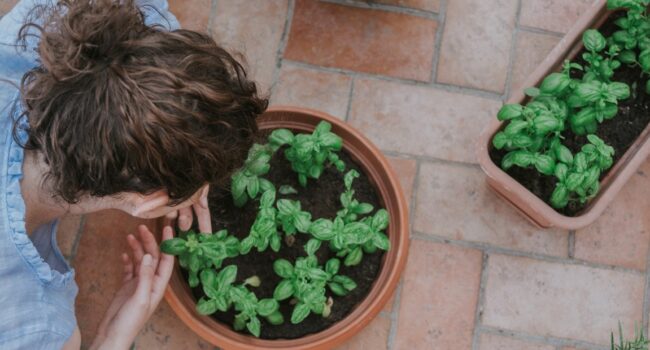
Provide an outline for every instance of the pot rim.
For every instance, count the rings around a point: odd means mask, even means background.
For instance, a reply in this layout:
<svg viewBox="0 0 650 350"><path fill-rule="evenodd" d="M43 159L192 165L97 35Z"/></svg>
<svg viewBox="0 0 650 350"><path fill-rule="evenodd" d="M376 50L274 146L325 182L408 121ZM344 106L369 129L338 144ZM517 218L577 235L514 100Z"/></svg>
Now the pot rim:
<svg viewBox="0 0 650 350"><path fill-rule="evenodd" d="M311 129L316 125L313 120L325 120L332 124L333 131L343 138L346 151L356 160L376 186L383 204L391 215L391 221L387 232L391 241L391 249L384 254L381 268L377 277L366 297L344 318L323 331L295 339L263 340L239 333L207 316L199 315L195 310L195 302L187 284L181 277L178 265L176 265L169 285L166 290L165 298L175 312L188 327L201 337L214 345L230 349L330 349L342 343L356 334L371 322L379 313L393 294L406 263L409 246L409 220L407 203L397 176L385 157L367 138L343 121L322 112L304 108L289 106L275 106L268 109L258 121L260 128L283 127L306 130L308 124ZM293 116L301 115L300 120L312 120L312 122L289 120ZM362 148L367 154L358 154Z"/></svg>
<svg viewBox="0 0 650 350"><path fill-rule="evenodd" d="M488 177L488 184L500 195L519 210L524 216L536 225L544 228L555 227L572 230L583 228L594 222L602 213L627 181L646 158L650 151L650 142L647 142L650 134L650 123L636 140L602 180L600 193L589 202L588 206L583 209L580 215L573 217L567 216L559 213L513 178L492 161L489 155L493 136L503 127L505 123L494 118L480 136L477 151L479 162L481 167ZM587 29L593 26L600 27L607 19L612 12L607 10L607 0L598 0L583 14L572 28L531 75L527 78L522 87L516 89L506 103L524 103L527 99L523 91L523 86L538 86L547 74L557 70L566 58L575 56L582 48L582 33Z"/></svg>

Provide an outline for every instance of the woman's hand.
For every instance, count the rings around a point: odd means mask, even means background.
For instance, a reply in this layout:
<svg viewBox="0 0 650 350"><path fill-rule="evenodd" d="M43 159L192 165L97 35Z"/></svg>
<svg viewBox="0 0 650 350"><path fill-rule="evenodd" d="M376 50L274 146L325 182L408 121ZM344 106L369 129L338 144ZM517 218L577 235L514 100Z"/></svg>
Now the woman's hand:
<svg viewBox="0 0 650 350"><path fill-rule="evenodd" d="M206 185L199 194L198 200L194 200L191 206L172 212L166 216L166 225L171 225L174 219L178 222L178 228L182 231L188 231L192 226L195 213L197 220L199 229L201 233L212 233L212 228L211 217L208 202L209 185Z"/></svg>
<svg viewBox="0 0 650 350"><path fill-rule="evenodd" d="M116 294L99 327L97 336L90 349L129 349L135 338L160 303L173 270L174 257L160 252L156 239L146 226L142 225L138 227L139 239L132 235L127 236L127 240L131 249L132 257L125 253L121 255L124 271L123 285ZM173 231L169 225L163 229L162 240L172 239Z"/></svg>

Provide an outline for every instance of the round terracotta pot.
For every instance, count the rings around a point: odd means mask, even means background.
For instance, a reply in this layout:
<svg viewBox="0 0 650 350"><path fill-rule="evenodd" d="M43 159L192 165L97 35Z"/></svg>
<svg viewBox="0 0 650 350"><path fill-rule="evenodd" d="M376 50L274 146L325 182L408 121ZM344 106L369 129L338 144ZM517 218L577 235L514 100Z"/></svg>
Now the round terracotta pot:
<svg viewBox="0 0 650 350"><path fill-rule="evenodd" d="M367 297L344 319L323 331L294 340L264 340L236 332L232 328L209 317L198 314L195 310L196 302L187 283L181 275L180 266L176 266L165 294L165 298L174 311L186 325L202 338L213 345L228 349L331 349L341 344L364 328L382 309L393 293L406 263L409 245L409 228L407 203L398 180L386 159L374 145L357 131L344 122L322 112L294 107L276 107L269 110L261 116L258 122L260 129L265 130L284 128L310 133L320 121L325 120L332 124L332 131L344 139L344 148L363 169L377 189L383 206L390 214L390 224L386 232L391 242L391 250L385 253L379 274Z"/></svg>

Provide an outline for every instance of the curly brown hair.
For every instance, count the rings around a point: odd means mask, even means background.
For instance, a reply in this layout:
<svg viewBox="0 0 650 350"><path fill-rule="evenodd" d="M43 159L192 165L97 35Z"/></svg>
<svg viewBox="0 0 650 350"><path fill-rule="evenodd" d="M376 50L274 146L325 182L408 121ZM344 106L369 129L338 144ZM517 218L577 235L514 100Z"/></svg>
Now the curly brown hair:
<svg viewBox="0 0 650 350"><path fill-rule="evenodd" d="M143 13L132 0L62 0L51 6L36 8L20 32L20 39L25 40L36 31L40 39L38 45L39 65L25 74L20 85L23 116L28 122L28 139L22 147L40 152L49 168L45 178L54 195L74 204L83 194L99 197L125 192L148 194L162 189L167 191L173 205L188 199L206 183L223 185L233 170L241 166L257 132L256 117L267 109L268 99L258 97L256 84L248 79L243 65L206 34L185 30L166 31L162 26L146 26Z"/></svg>

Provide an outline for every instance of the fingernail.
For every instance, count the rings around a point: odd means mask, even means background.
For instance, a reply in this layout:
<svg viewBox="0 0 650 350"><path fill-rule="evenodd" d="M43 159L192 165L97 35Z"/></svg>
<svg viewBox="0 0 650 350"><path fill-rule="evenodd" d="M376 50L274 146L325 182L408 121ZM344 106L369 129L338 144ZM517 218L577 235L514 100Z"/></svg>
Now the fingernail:
<svg viewBox="0 0 650 350"><path fill-rule="evenodd" d="M142 260L142 264L144 264L146 266L151 266L152 264L152 256L149 254L145 254Z"/></svg>
<svg viewBox="0 0 650 350"><path fill-rule="evenodd" d="M179 218L179 225L185 225L187 222L187 218L188 220L187 216L183 215L182 214Z"/></svg>

